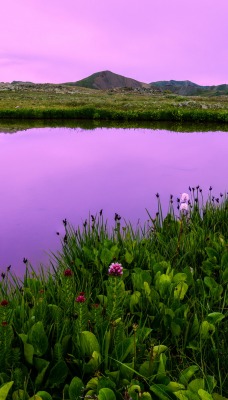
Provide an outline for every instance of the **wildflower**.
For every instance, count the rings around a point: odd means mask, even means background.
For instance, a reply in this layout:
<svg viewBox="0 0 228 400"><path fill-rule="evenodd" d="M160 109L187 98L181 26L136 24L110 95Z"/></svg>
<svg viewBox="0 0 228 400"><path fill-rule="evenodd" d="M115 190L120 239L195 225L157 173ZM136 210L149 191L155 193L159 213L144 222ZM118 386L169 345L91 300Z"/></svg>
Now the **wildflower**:
<svg viewBox="0 0 228 400"><path fill-rule="evenodd" d="M189 195L186 193L182 193L180 198L180 202L183 203L187 203L189 200Z"/></svg>
<svg viewBox="0 0 228 400"><path fill-rule="evenodd" d="M183 215L187 215L189 211L189 207L187 203L181 203L180 208L180 213Z"/></svg>
<svg viewBox="0 0 228 400"><path fill-rule="evenodd" d="M121 220L121 216L117 213L115 213L115 215L114 220L117 221Z"/></svg>
<svg viewBox="0 0 228 400"><path fill-rule="evenodd" d="M113 263L109 266L108 273L109 275L116 276L121 276L123 273L123 268L121 264L117 263Z"/></svg>
<svg viewBox="0 0 228 400"><path fill-rule="evenodd" d="M6 275L4 275L6 274L2 272L1 275L2 279L4 279Z"/></svg>
<svg viewBox="0 0 228 400"><path fill-rule="evenodd" d="M64 220L63 218L63 222L62 220L64 226L66 227L67 223L66 217Z"/></svg>
<svg viewBox="0 0 228 400"><path fill-rule="evenodd" d="M6 321L2 321L1 325L3 326L7 326L8 324L8 322Z"/></svg>
<svg viewBox="0 0 228 400"><path fill-rule="evenodd" d="M100 306L99 305L98 303L94 303L96 304L92 304L92 307L96 309Z"/></svg>
<svg viewBox="0 0 228 400"><path fill-rule="evenodd" d="M1 300L3 301L0 303L1 306L6 306L10 303L8 301L4 299L5 300Z"/></svg>
<svg viewBox="0 0 228 400"><path fill-rule="evenodd" d="M87 300L86 299L84 295L85 293L84 292L80 292L78 297L77 297L75 301L79 303L83 303Z"/></svg>
<svg viewBox="0 0 228 400"><path fill-rule="evenodd" d="M159 198L159 193L156 193L156 197Z"/></svg>
<svg viewBox="0 0 228 400"><path fill-rule="evenodd" d="M28 261L24 256L23 261L23 262L25 265Z"/></svg>
<svg viewBox="0 0 228 400"><path fill-rule="evenodd" d="M68 277L73 275L73 273L71 269L69 268L64 271L64 276Z"/></svg>

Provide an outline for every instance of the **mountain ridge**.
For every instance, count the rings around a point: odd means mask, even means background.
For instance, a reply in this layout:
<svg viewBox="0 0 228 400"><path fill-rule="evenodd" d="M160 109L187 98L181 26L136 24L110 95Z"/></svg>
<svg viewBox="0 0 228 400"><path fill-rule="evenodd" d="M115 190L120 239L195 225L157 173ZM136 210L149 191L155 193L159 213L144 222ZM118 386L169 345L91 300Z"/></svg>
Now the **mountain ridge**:
<svg viewBox="0 0 228 400"><path fill-rule="evenodd" d="M148 83L146 83L114 73L107 70L103 71L97 72L85 78L75 82L69 82L64 84L72 86L79 86L88 88L93 89L102 90L119 89L121 88L137 90L153 91L157 92L158 91L167 93L168 92L176 94L185 95L200 95L204 94L217 95L228 95L228 85L226 84L214 85L210 86L210 85L205 86L197 84L188 80L182 81L171 80L167 81L159 81Z"/></svg>
<svg viewBox="0 0 228 400"><path fill-rule="evenodd" d="M106 70L94 73L83 79L73 82L67 82L59 84L53 84L49 83L43 84L36 84L32 82L14 81L9 84L1 82L0 85L3 89L11 86L24 87L30 87L35 89L37 87L47 87L51 86L55 87L62 86L68 86L99 90L130 91L153 93L162 93L167 94L167 93L186 96L191 95L195 96L200 95L217 96L224 95L228 95L228 84L212 85L203 86L187 80L182 81L172 80L157 81L155 82L146 83Z"/></svg>

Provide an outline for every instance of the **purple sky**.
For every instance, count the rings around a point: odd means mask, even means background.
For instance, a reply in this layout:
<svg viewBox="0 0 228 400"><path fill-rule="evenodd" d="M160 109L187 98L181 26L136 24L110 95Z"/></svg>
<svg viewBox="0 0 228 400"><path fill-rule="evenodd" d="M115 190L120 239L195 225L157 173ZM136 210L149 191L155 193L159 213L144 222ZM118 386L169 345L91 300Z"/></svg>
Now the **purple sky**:
<svg viewBox="0 0 228 400"><path fill-rule="evenodd" d="M7 82L14 80L55 83L79 80L97 71L107 70L148 83L159 80L189 80L204 85L228 83L228 25L227 21L228 9L228 0L107 0L6 0L1 2L0 47L0 81Z"/></svg>

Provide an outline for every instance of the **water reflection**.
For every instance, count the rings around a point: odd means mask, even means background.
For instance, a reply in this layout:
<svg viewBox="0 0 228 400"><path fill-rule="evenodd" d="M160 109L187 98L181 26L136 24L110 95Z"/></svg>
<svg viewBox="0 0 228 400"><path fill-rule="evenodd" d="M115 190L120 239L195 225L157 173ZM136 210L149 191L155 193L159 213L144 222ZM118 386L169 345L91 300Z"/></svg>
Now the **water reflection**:
<svg viewBox="0 0 228 400"><path fill-rule="evenodd" d="M228 142L228 134L223 132L191 133L180 133L157 130L139 129L115 129L99 128L92 130L57 128L37 128L10 135L0 134L0 196L1 202L0 219L1 223L0 238L0 272L12 263L12 269L20 274L24 270L23 257L28 258L34 266L48 259L44 251L55 250L59 247L59 237L56 232L64 233L62 221L65 217L74 224L79 224L87 218L89 211L94 214L103 208L104 214L112 224L116 212L134 223L147 219L146 208L153 214L158 210L155 193L159 193L166 211L170 194L174 194L174 200L182 191L187 191L189 186L201 185L206 195L211 184L216 195L228 188L227 181L228 160L227 156Z"/></svg>

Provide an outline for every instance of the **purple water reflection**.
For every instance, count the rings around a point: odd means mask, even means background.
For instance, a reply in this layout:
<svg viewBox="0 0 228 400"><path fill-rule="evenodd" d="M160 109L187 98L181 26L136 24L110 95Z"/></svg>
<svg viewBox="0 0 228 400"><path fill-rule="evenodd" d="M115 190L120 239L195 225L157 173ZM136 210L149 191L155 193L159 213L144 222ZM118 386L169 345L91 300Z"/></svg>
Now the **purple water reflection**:
<svg viewBox="0 0 228 400"><path fill-rule="evenodd" d="M159 192L166 212L170 193L176 197L190 186L201 185L206 195L211 184L215 195L228 189L227 181L228 161L227 153L228 147L228 134L223 132L191 133L177 133L165 131L141 129L114 129L100 128L91 131L79 129L53 128L40 128L14 134L0 134L0 226L0 272L11 264L14 272L21 275L25 267L22 261L24 256L36 267L41 262L47 263L48 257L45 252L54 251L59 248L60 240L57 231L63 232L62 219L66 218L75 225L80 224L88 217L89 211L93 214L102 209L112 225L115 211L135 224L139 217L142 222L147 220L146 207L153 216L157 210L155 193Z"/></svg>

